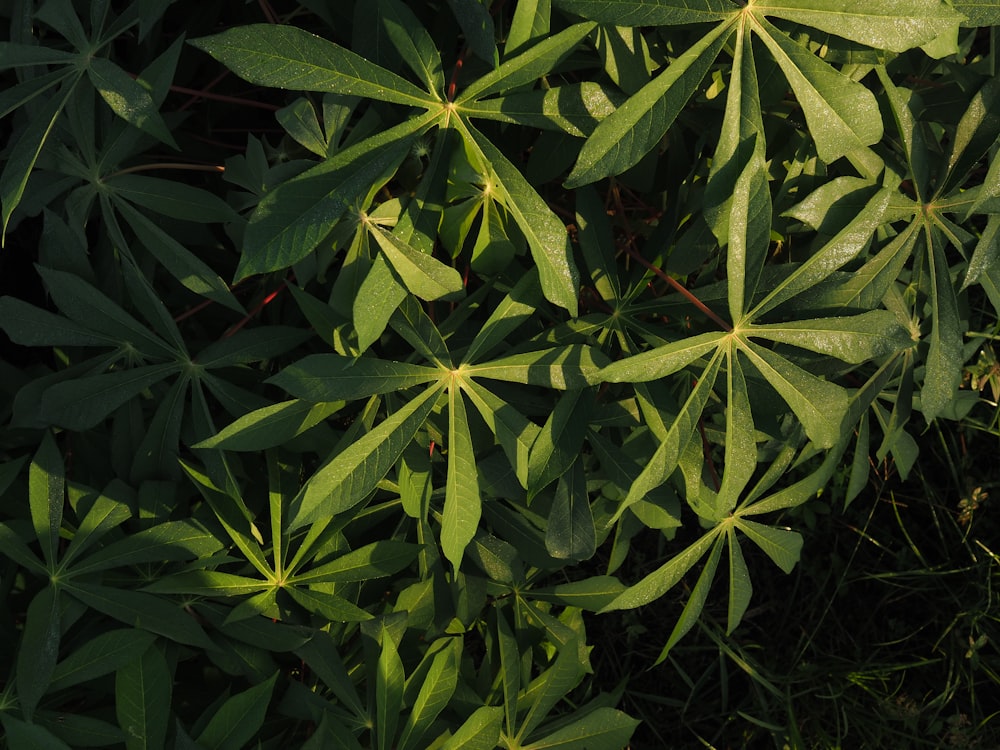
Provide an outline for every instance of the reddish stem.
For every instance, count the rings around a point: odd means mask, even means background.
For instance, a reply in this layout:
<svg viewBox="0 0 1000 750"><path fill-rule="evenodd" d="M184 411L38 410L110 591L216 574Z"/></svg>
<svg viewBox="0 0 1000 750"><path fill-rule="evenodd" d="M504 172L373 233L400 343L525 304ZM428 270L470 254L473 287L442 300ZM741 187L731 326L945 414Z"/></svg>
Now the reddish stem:
<svg viewBox="0 0 1000 750"><path fill-rule="evenodd" d="M262 311L264 307L275 299L287 286L287 282L283 281L276 289L265 296L245 317L235 324L223 334L222 338L226 338L230 337L240 330L251 320Z"/></svg>
<svg viewBox="0 0 1000 750"><path fill-rule="evenodd" d="M464 62L470 51L470 47L466 46L462 50L455 64L447 89L446 95L449 102L453 102L457 89L457 81Z"/></svg>
<svg viewBox="0 0 1000 750"><path fill-rule="evenodd" d="M188 94L195 98L215 100L223 102L273 111L277 111L280 107L267 103L244 98L212 93L206 90L198 90L175 85L171 85L170 90L177 93Z"/></svg>
<svg viewBox="0 0 1000 750"><path fill-rule="evenodd" d="M621 198L617 185L613 185L611 192L615 202L616 211L621 218L627 234L627 240L624 248L628 255L652 272L683 296L710 319L727 332L732 332L732 326L708 307L689 290L679 282L645 259L634 246L634 238Z"/></svg>

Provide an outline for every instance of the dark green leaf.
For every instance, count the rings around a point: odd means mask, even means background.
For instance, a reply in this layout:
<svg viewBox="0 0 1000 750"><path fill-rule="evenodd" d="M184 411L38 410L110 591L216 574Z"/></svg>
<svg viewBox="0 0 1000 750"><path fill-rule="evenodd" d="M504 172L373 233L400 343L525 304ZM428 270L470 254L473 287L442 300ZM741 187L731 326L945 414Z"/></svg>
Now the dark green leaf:
<svg viewBox="0 0 1000 750"><path fill-rule="evenodd" d="M50 688L53 692L97 678L137 661L156 639L155 635L145 631L130 628L110 630L95 637L75 650L57 664L52 674Z"/></svg>
<svg viewBox="0 0 1000 750"><path fill-rule="evenodd" d="M208 724L196 739L199 745L209 750L240 750L255 736L265 720L266 712L277 676L277 671L267 680L227 699L212 717Z"/></svg>
<svg viewBox="0 0 1000 750"><path fill-rule="evenodd" d="M30 721L39 702L48 689L57 660L60 641L60 603L57 589L50 584L36 594L28 606L24 621L24 629L17 655L16 687L21 710L26 718Z"/></svg>
<svg viewBox="0 0 1000 750"><path fill-rule="evenodd" d="M572 469L560 477L547 523L545 541L549 554L558 559L583 560L589 559L596 550L596 533L593 515L587 491L585 472L581 461L576 461Z"/></svg>
<svg viewBox="0 0 1000 750"><path fill-rule="evenodd" d="M159 750L164 747L169 723L172 688L171 674L163 654L158 647L153 646L117 670L115 683L117 720L125 735L125 745L128 750Z"/></svg>

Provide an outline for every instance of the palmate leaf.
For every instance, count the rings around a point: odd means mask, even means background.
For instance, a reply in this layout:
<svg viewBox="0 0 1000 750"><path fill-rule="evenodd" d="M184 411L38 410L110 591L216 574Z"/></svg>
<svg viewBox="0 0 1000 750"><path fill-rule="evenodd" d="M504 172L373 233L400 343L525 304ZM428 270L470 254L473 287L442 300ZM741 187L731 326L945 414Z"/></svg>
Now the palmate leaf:
<svg viewBox="0 0 1000 750"><path fill-rule="evenodd" d="M110 543L87 555L72 566L73 575L85 575L115 568L150 562L159 562L175 560L190 560L210 556L220 551L223 545L217 538L193 519L164 522L126 536Z"/></svg>
<svg viewBox="0 0 1000 750"><path fill-rule="evenodd" d="M655 663L659 664L665 659L673 647L696 623L706 603L711 585L713 583L723 547L726 539L721 535L716 537L710 553L681 613Z"/></svg>
<svg viewBox="0 0 1000 750"><path fill-rule="evenodd" d="M0 177L0 218L2 222L0 229L0 248L6 244L6 233L12 214L21 201L30 175L59 117L74 91L79 78L73 81L65 83L60 89L58 95L51 97L33 117L30 126L25 128L18 134Z"/></svg>
<svg viewBox="0 0 1000 750"><path fill-rule="evenodd" d="M405 723L400 732L397 750L416 750L433 722L448 704L458 684L460 655L462 643L459 639L451 639L446 646L435 654Z"/></svg>
<svg viewBox="0 0 1000 750"><path fill-rule="evenodd" d="M821 159L828 163L879 141L883 134L882 121L875 98L869 90L840 73L799 45L761 16L754 13L755 31L772 54L788 80L802 108Z"/></svg>
<svg viewBox="0 0 1000 750"><path fill-rule="evenodd" d="M573 344L565 346L511 355L480 364L463 366L462 370L467 376L549 387L561 390L580 389L598 382L603 368L607 363L607 359L600 350L584 345Z"/></svg>
<svg viewBox="0 0 1000 750"><path fill-rule="evenodd" d="M529 451L534 444L540 431L539 427L522 414L513 406L497 396L480 384L471 379L466 379L462 386L469 399L476 408L500 444L522 487L527 488L528 481Z"/></svg>
<svg viewBox="0 0 1000 750"><path fill-rule="evenodd" d="M359 96L411 106L426 106L436 99L399 76L334 43L292 26L267 24L258 24L234 28L214 36L192 40L188 42L214 57L243 79L258 85L302 91L326 92L352 96Z"/></svg>
<svg viewBox="0 0 1000 750"><path fill-rule="evenodd" d="M256 410L241 417L211 437L194 444L192 448L216 448L234 451L255 451L279 446L310 429L341 409L346 403L342 401L326 401L318 403L293 399Z"/></svg>
<svg viewBox="0 0 1000 750"><path fill-rule="evenodd" d="M585 560L593 556L596 549L596 533L594 519L587 491L584 468L581 461L576 461L571 469L559 478L546 528L545 542L547 551L556 559Z"/></svg>
<svg viewBox="0 0 1000 750"><path fill-rule="evenodd" d="M475 535L481 515L481 501L479 478L463 395L456 378L449 388L449 404L448 465L445 500L441 523L441 545L445 556L457 570L460 564L466 547Z"/></svg>
<svg viewBox="0 0 1000 750"><path fill-rule="evenodd" d="M72 750L69 745L64 742L42 726L17 719L9 712L4 711L0 716L5 735L7 746L12 750L42 748L49 750Z"/></svg>
<svg viewBox="0 0 1000 750"><path fill-rule="evenodd" d="M628 746L628 742L635 730L641 722L621 711L610 707L599 707L579 719L525 746L525 750L614 750Z"/></svg>
<svg viewBox="0 0 1000 750"><path fill-rule="evenodd" d="M543 297L537 271L532 269L522 275L515 285L494 309L488 319L482 324L466 351L463 362L471 364L488 355L507 337L534 314Z"/></svg>
<svg viewBox="0 0 1000 750"><path fill-rule="evenodd" d="M547 35L551 27L551 0L528 0L517 4L511 21L504 47L504 58L510 57L518 52L528 44Z"/></svg>
<svg viewBox="0 0 1000 750"><path fill-rule="evenodd" d="M445 81L440 54L432 37L402 0L377 0L379 19L390 41L399 53L401 58L421 80L426 90L432 94L442 95Z"/></svg>
<svg viewBox="0 0 1000 750"><path fill-rule="evenodd" d="M727 537L729 561L729 601L727 621L727 633L731 633L740 622L749 604L753 590L747 566L736 534L731 526L727 530Z"/></svg>
<svg viewBox="0 0 1000 750"><path fill-rule="evenodd" d="M53 269L39 268L39 272L45 282L46 287L59 308L67 317L79 324L115 339L127 350L134 349L145 355L158 358L173 359L179 352L142 324L115 302L87 282L73 274Z"/></svg>
<svg viewBox="0 0 1000 750"><path fill-rule="evenodd" d="M503 719L503 708L498 706L479 706L442 746L442 750L494 750L500 738Z"/></svg>
<svg viewBox="0 0 1000 750"><path fill-rule="evenodd" d="M394 235L377 226L372 226L371 231L389 265L407 290L421 299L430 300L454 297L463 293L463 279L456 269L445 265L431 256L411 247Z"/></svg>
<svg viewBox="0 0 1000 750"><path fill-rule="evenodd" d="M288 581L297 585L324 583L344 583L371 580L392 575L410 565L417 557L421 550L421 546L404 542L386 539L375 542L342 555L331 561L315 567L296 572Z"/></svg>
<svg viewBox="0 0 1000 750"><path fill-rule="evenodd" d="M831 448L841 438L841 427L848 408L848 396L845 390L836 384L821 379L771 351L748 341L739 348L746 354L747 358L789 405L805 429L809 437L820 447Z"/></svg>
<svg viewBox="0 0 1000 750"><path fill-rule="evenodd" d="M252 217L247 229L244 248L236 274L237 281L255 273L263 273L288 267L306 257L323 239L347 210L371 191L372 186L393 172L403 160L414 139L438 118L437 114L429 113L405 121L337 153L326 161L290 181L283 183L265 196Z"/></svg>
<svg viewBox="0 0 1000 750"><path fill-rule="evenodd" d="M964 359L962 343L962 327L957 298L951 279L948 262L938 232L932 226L925 226L921 234L925 244L930 290L930 301L933 319L931 325L924 383L920 392L922 413L928 421L933 419L953 400L961 379L961 369Z"/></svg>
<svg viewBox="0 0 1000 750"><path fill-rule="evenodd" d="M116 499L115 494L123 498L128 497L129 491L126 485L118 480L113 480L95 500L79 525L62 557L62 566L68 566L79 556L113 529L118 527L132 516L132 511L123 499Z"/></svg>
<svg viewBox="0 0 1000 750"><path fill-rule="evenodd" d="M120 668L137 661L155 640L156 635L142 630L117 628L106 632L93 638L78 648L57 664L52 673L50 690L56 691L82 683L115 671Z"/></svg>
<svg viewBox="0 0 1000 750"><path fill-rule="evenodd" d="M774 563L786 573L790 573L798 561L803 541L801 535L787 529L783 529L754 522L738 516L735 521L736 527L741 531L770 557Z"/></svg>
<svg viewBox="0 0 1000 750"><path fill-rule="evenodd" d="M267 709L278 673L276 671L269 679L227 699L217 711L197 738L198 745L209 750L240 750L250 741L264 723Z"/></svg>
<svg viewBox="0 0 1000 750"><path fill-rule="evenodd" d="M823 0L767 0L763 4L754 4L754 10L828 32L874 48L900 52L920 46L956 27L964 20L961 12L938 0L884 0L876 4L858 0L837 3L835 7Z"/></svg>
<svg viewBox="0 0 1000 750"><path fill-rule="evenodd" d="M971 257L962 285L962 291L970 285L979 281L979 278L1000 266L1000 217L999 215L990 216Z"/></svg>
<svg viewBox="0 0 1000 750"><path fill-rule="evenodd" d="M439 383L430 387L384 421L334 457L313 475L293 501L289 532L305 526L320 516L331 516L352 508L374 490L377 483L386 475L432 410L443 385Z"/></svg>
<svg viewBox="0 0 1000 750"><path fill-rule="evenodd" d="M87 73L92 85L116 115L136 127L175 149L179 148L148 90L119 67L105 58L94 57L90 59L87 68Z"/></svg>
<svg viewBox="0 0 1000 750"><path fill-rule="evenodd" d="M578 684L584 675L584 665L580 660L575 648L579 640L573 639L559 650L553 664L528 685L522 699L529 707L517 731L516 742L520 744L540 725L551 710Z"/></svg>
<svg viewBox="0 0 1000 750"><path fill-rule="evenodd" d="M183 644L200 648L212 648L212 643L196 620L176 605L153 595L140 592L113 588L108 586L73 581L64 585L64 591L87 606L131 626L144 629Z"/></svg>
<svg viewBox="0 0 1000 750"><path fill-rule="evenodd" d="M615 111L615 103L620 97L610 87L594 82L585 81L577 84L568 84L547 89L516 92L483 100L465 101L460 107L468 117L497 120L545 130L557 130L579 137L589 137L600 121Z"/></svg>
<svg viewBox="0 0 1000 750"><path fill-rule="evenodd" d="M232 541L265 580L274 581L276 577L275 573L262 548L263 542L259 531L253 522L253 517L242 498L238 495L225 493L215 486L210 477L193 465L182 460L180 465L210 507ZM204 571L195 571L196 575Z"/></svg>
<svg viewBox="0 0 1000 750"><path fill-rule="evenodd" d="M223 280L205 263L175 240L167 233L125 202L117 201L117 209L131 227L139 241L166 269L186 287L197 294L202 295L240 313L244 312L242 307Z"/></svg>
<svg viewBox="0 0 1000 750"><path fill-rule="evenodd" d="M814 286L855 257L866 247L877 227L881 224L889 203L891 193L887 188L877 191L855 218L825 245L792 270L787 277L767 293L746 315L747 320L752 320Z"/></svg>
<svg viewBox="0 0 1000 750"><path fill-rule="evenodd" d="M724 351L720 347L712 357L704 371L700 374L694 387L650 459L644 465L641 472L629 488L628 493L616 510L610 521L618 521L625 510L641 500L666 481L676 468L688 443L695 435L698 422L711 394L724 358Z"/></svg>
<svg viewBox="0 0 1000 750"><path fill-rule="evenodd" d="M168 217L188 221L203 223L225 222L235 220L237 215L233 208L213 193L181 182L155 178L137 174L122 174L106 179L105 184L116 198Z"/></svg>
<svg viewBox="0 0 1000 750"><path fill-rule="evenodd" d="M747 335L792 345L855 364L870 360L879 360L912 343L908 332L899 325L894 314L885 310L873 310L856 316L844 317L836 316L774 324L757 324L749 327Z"/></svg>
<svg viewBox="0 0 1000 750"><path fill-rule="evenodd" d="M735 507L742 492L756 469L757 453L754 435L754 423L747 386L738 346L732 345L728 353L726 405L725 466L720 488L712 510L711 520L720 521Z"/></svg>
<svg viewBox="0 0 1000 750"><path fill-rule="evenodd" d="M169 724L172 687L171 674L163 654L157 646L151 646L135 658L117 669L115 682L116 704L116 717L125 735L125 742L127 750L157 750L164 747Z"/></svg>
<svg viewBox="0 0 1000 750"><path fill-rule="evenodd" d="M584 144L577 162L566 182L567 187L572 188L591 183L605 177L623 172L635 164L659 142L698 87L732 34L732 20L718 25L687 50L660 74L600 123Z"/></svg>
<svg viewBox="0 0 1000 750"><path fill-rule="evenodd" d="M557 6L577 15L604 23L626 26L676 25L708 22L721 19L732 13L738 7L729 0L657 0L653 3L646 0L554 0Z"/></svg>
<svg viewBox="0 0 1000 750"><path fill-rule="evenodd" d="M533 45L524 52L502 63L499 67L468 85L454 101L459 108L466 101L484 98L493 94L514 89L533 82L550 72L596 27L595 23L579 23L546 38Z"/></svg>
<svg viewBox="0 0 1000 750"><path fill-rule="evenodd" d="M18 698L24 716L30 721L40 700L47 690L56 665L60 641L61 604L58 589L50 584L33 597L25 615L24 629L17 655L16 685Z"/></svg>
<svg viewBox="0 0 1000 750"><path fill-rule="evenodd" d="M42 549L43 558L50 571L55 569L65 501L65 469L62 456L51 433L46 431L29 467L29 506L32 524L37 539Z"/></svg>
<svg viewBox="0 0 1000 750"><path fill-rule="evenodd" d="M291 597L301 606L311 613L316 613L332 622L360 622L373 619L373 615L340 596L315 589L294 586L285 587Z"/></svg>
<svg viewBox="0 0 1000 750"><path fill-rule="evenodd" d="M532 444L528 464L527 485L529 501L548 485L562 476L578 458L594 403L593 394L589 389L568 390L562 395Z"/></svg>
<svg viewBox="0 0 1000 750"><path fill-rule="evenodd" d="M507 735L513 735L516 729L519 696L521 689L523 667L520 648L510 622L503 610L496 610L496 635L499 658L500 682L503 693L503 709Z"/></svg>
<svg viewBox="0 0 1000 750"><path fill-rule="evenodd" d="M722 345L726 336L725 332L716 332L696 335L628 357L608 365L599 374L600 379L609 382L645 382L663 378L682 369Z"/></svg>
<svg viewBox="0 0 1000 750"><path fill-rule="evenodd" d="M359 288L352 307L352 317L358 340L358 349L363 352L376 342L385 330L393 314L407 296L407 289L393 271L384 253L380 253L373 261L371 267Z"/></svg>
<svg viewBox="0 0 1000 750"><path fill-rule="evenodd" d="M679 582L682 578L714 544L721 528L717 526L706 533L697 541L674 556L662 566L622 592L600 610L601 613L615 610L636 608L657 599Z"/></svg>
<svg viewBox="0 0 1000 750"><path fill-rule="evenodd" d="M378 750L388 750L392 748L403 700L404 684L404 669L397 650L397 645L388 628L384 624L380 631L381 651L377 664L375 685L376 715L375 732Z"/></svg>
<svg viewBox="0 0 1000 750"><path fill-rule="evenodd" d="M496 188L504 205L512 216L526 239L538 272L542 290L548 300L565 309L574 317L578 311L578 299L579 274L572 257L569 238L564 225L521 173L495 145L470 124L457 117L454 121L468 147L473 150L484 164L488 164L495 178Z"/></svg>
<svg viewBox="0 0 1000 750"><path fill-rule="evenodd" d="M771 202L765 163L765 140L753 50L746 23L741 23L736 30L734 58L722 131L712 161L712 168L706 186L704 216L721 246L727 245L727 272L729 279L729 308L732 321L740 320L745 309L745 301L752 298L768 246L771 226Z"/></svg>
<svg viewBox="0 0 1000 750"><path fill-rule="evenodd" d="M395 392L437 380L443 375L437 368L365 357L354 359L335 354L319 354L307 357L287 367L280 373L267 381L280 387L294 397L316 403L354 400L372 395Z"/></svg>

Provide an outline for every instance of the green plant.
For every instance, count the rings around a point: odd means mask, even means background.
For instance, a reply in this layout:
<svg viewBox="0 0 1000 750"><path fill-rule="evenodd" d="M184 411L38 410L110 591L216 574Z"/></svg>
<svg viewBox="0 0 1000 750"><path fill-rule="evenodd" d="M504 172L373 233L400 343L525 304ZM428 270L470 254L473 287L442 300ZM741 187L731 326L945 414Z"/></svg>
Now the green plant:
<svg viewBox="0 0 1000 750"><path fill-rule="evenodd" d="M8 85L0 99L12 133L0 177L5 257L38 263L0 303L0 323L25 364L2 370L9 399L0 468L6 629L13 637L0 713L9 746L299 747L626 747L638 722L617 708L626 687L595 680L584 614L635 610L687 585L681 612L650 628L660 664L695 626L723 645L746 615L765 557L788 574L801 558L803 528L857 498L869 480L869 454L906 477L917 459L912 412L928 421L965 418L980 396L959 388L967 360L978 385L991 382L989 337L969 338L968 308L1000 310L997 39L1000 6L986 2L828 2L591 1L300 3L281 19L266 1L220 30L221 3L160 3L14 2L0 59ZM716 624L712 588L724 558L725 626ZM234 121L242 130L237 155L219 158Z"/></svg>

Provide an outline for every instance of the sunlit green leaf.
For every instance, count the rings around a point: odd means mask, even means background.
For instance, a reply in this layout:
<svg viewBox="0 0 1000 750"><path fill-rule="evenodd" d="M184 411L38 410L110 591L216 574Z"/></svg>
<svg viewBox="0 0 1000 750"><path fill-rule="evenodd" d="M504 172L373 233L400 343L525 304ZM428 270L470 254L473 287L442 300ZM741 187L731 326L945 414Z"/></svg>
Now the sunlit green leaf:
<svg viewBox="0 0 1000 750"><path fill-rule="evenodd" d="M363 500L391 468L433 408L441 386L433 386L418 396L321 467L308 481L292 505L293 509L289 529L293 530L307 524L321 514L332 515L347 510Z"/></svg>
<svg viewBox="0 0 1000 750"><path fill-rule="evenodd" d="M191 40L191 44L213 56L242 78L255 84L301 91L331 92L345 95L360 96L412 106L422 106L433 102L427 94L397 75L334 43L290 25L258 24L232 28L218 35Z"/></svg>
<svg viewBox="0 0 1000 750"><path fill-rule="evenodd" d="M676 59L660 74L600 123L584 144L577 162L566 183L567 187L578 187L624 171L633 166L657 144L684 107L725 45L732 32L731 21L718 25ZM615 16L613 23L620 24L618 3L591 3L602 6ZM678 3L668 10L678 15L686 10L687 3ZM706 21L718 16L718 11L710 11L697 19ZM650 4L634 3L645 6L648 10ZM716 7L724 4L719 0Z"/></svg>
<svg viewBox="0 0 1000 750"><path fill-rule="evenodd" d="M441 545L446 558L458 569L466 547L475 535L481 515L481 496L474 452L463 395L456 383L449 388L449 404L448 465L445 500L441 524Z"/></svg>

